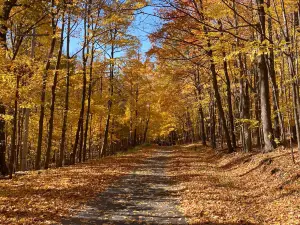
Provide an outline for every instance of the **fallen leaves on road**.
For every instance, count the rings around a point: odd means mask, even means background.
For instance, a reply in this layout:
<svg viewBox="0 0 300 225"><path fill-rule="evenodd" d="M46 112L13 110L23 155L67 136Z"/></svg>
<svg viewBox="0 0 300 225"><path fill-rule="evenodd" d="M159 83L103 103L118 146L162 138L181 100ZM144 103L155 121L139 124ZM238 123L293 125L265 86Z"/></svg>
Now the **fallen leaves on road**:
<svg viewBox="0 0 300 225"><path fill-rule="evenodd" d="M59 223L61 218L72 213L71 209L83 207L83 204L92 199L102 191L104 191L110 184L121 176L124 175L139 165L139 160L144 157L148 150L134 153L108 157L100 160L68 167L31 172L27 175L15 177L13 180L0 180L0 224L48 224Z"/></svg>
<svg viewBox="0 0 300 225"><path fill-rule="evenodd" d="M265 154L257 153L238 153L228 154L214 151L207 147L193 145L188 146L176 149L170 158L169 175L174 177L181 184L183 191L180 192L182 205L180 206L191 224L269 224L293 225L300 224L300 169L299 164L293 164L289 150L277 150L273 152ZM295 159L299 162L299 155L297 154Z"/></svg>

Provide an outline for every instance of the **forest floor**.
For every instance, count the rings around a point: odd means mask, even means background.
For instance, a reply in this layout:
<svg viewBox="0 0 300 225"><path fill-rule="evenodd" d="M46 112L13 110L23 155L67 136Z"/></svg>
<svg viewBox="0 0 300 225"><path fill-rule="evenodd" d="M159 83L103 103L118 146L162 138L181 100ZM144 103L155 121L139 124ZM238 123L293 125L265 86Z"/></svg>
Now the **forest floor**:
<svg viewBox="0 0 300 225"><path fill-rule="evenodd" d="M273 152L265 154L259 153L238 153L228 154L198 145L189 145L181 147L177 147L174 152L170 155L168 175L175 181L179 182L183 190L180 192L181 208L188 220L188 224L226 224L231 225L238 224L269 225L274 224L287 225L300 224L300 158L298 152L296 155L296 164L293 163L289 149L278 149Z"/></svg>
<svg viewBox="0 0 300 225"><path fill-rule="evenodd" d="M107 157L102 159L57 169L52 169L37 171L31 171L26 175L21 176L17 175L11 180L0 180L0 225L9 224L57 224L64 218L68 217L73 213L72 209L80 209L89 201L95 198L100 193L106 190L108 186L116 181L123 176L139 167L143 159L148 157L151 148L147 148L142 151L135 151L120 155Z"/></svg>
<svg viewBox="0 0 300 225"><path fill-rule="evenodd" d="M80 210L73 216L63 220L63 224L96 224L133 225L142 224L155 225L159 224L174 225L182 225L187 224L183 215L177 208L180 204L179 199L180 187L179 183L172 179L172 177L166 175L166 171L167 167L172 166L168 162L173 149L159 148L151 151L148 156L143 158L139 167L122 177L108 188L105 192L100 193L100 195L88 204L84 209Z"/></svg>
<svg viewBox="0 0 300 225"><path fill-rule="evenodd" d="M97 161L56 169L51 169L44 171L35 171L23 176L17 176L12 180L0 180L0 224L147 224L174 224L241 225L280 224L285 225L300 224L300 156L296 154L296 166L292 161L289 150L279 149L273 152L265 154L257 153L238 153L228 154L198 145L185 145L187 146L167 147L151 146L138 151L105 158Z"/></svg>

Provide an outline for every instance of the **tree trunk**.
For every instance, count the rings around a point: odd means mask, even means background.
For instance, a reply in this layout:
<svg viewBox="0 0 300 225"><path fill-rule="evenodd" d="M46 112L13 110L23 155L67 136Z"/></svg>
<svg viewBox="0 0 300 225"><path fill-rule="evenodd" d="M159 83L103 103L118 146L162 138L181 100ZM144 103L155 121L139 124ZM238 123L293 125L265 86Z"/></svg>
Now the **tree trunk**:
<svg viewBox="0 0 300 225"><path fill-rule="evenodd" d="M88 97L88 102L87 111L86 120L84 136L83 153L83 162L87 161L86 160L86 156L87 152L86 153L87 144L87 140L89 124L90 112L91 105L92 87L93 68L94 52L94 42L92 45L91 54L91 58L89 74L89 80Z"/></svg>
<svg viewBox="0 0 300 225"><path fill-rule="evenodd" d="M200 125L201 137L202 145L205 146L206 146L206 137L205 126L204 115L202 107L199 108L200 121Z"/></svg>
<svg viewBox="0 0 300 225"><path fill-rule="evenodd" d="M197 68L197 74L195 76L195 83L197 91L197 96L199 103L198 111L199 113L199 119L200 125L199 123L200 129L200 136L202 143L202 145L206 146L206 139L205 124L203 108L201 102L201 90L200 73L199 68Z"/></svg>
<svg viewBox="0 0 300 225"><path fill-rule="evenodd" d="M83 138L82 136L83 132L84 114L85 108L86 88L87 79L86 76L86 69L88 57L88 54L84 53L89 44L88 38L87 21L87 15L86 16L85 14L84 21L84 45L82 50L83 70L83 75L82 80L83 78L83 84L81 102L81 108L79 117L77 125L77 129L73 149L72 158L72 164L75 164L78 144L79 144L79 148L78 157L79 161L81 161L81 156L83 144ZM88 3L86 3L85 8L85 13L87 14L88 8Z"/></svg>
<svg viewBox="0 0 300 225"><path fill-rule="evenodd" d="M136 89L135 104L135 118L134 131L133 142L133 146L136 146L137 144L137 128L138 112L138 107L137 109L138 105L139 92L139 88L138 85Z"/></svg>
<svg viewBox="0 0 300 225"><path fill-rule="evenodd" d="M12 179L12 176L14 172L15 168L16 150L17 129L18 110L19 89L19 87L20 79L19 74L15 75L17 76L15 97L14 106L14 110L13 125L13 129L11 139L11 151L9 167L9 178Z"/></svg>
<svg viewBox="0 0 300 225"><path fill-rule="evenodd" d="M53 12L52 14L52 33L53 37L51 41L50 50L48 56L48 57L44 71L42 82L41 105L40 111L39 126L38 143L36 155L35 168L37 170L41 169L41 164L42 144L43 139L44 119L45 112L46 92L48 72L50 68L52 58L54 51L57 38L56 37L56 33L57 23L55 23L55 16ZM54 7L54 0L52 0L52 7Z"/></svg>
<svg viewBox="0 0 300 225"><path fill-rule="evenodd" d="M269 97L269 90L268 75L265 57L266 56L262 55L258 57L259 75L260 79L259 84L260 82L260 91L261 113L261 117L263 133L264 145L265 143L264 150L266 152L271 151L275 148L275 144L273 136L273 132L271 118L271 113Z"/></svg>
<svg viewBox="0 0 300 225"><path fill-rule="evenodd" d="M222 100L219 91L216 67L213 56L213 52L210 38L208 34L209 31L207 26L204 25L203 27L206 37L207 45L207 49L206 53L209 58L210 62L210 73L211 71L213 90L214 90L217 107L219 115L219 118L223 121L221 121L223 129L224 132L228 150L229 153L233 152L234 150L232 146L231 140L226 122L226 120L224 112L222 105ZM202 12L200 12L200 17L204 22L205 18ZM202 0L201 2L200 0L200 9L203 10Z"/></svg>
<svg viewBox="0 0 300 225"><path fill-rule="evenodd" d="M249 82L247 78L244 78L243 81L243 104L242 108L243 116L244 119L249 120L251 119L251 115L250 111L251 105L250 101L249 88ZM244 125L243 123L244 137L245 135L244 142L244 151L246 152L250 152L252 149L252 139L249 121L245 121ZM244 56L244 72L247 73L247 63L246 56Z"/></svg>
<svg viewBox="0 0 300 225"><path fill-rule="evenodd" d="M111 59L110 66L110 71L109 88L109 92L110 98L108 101L108 112L105 129L103 143L101 149L101 157L102 157L106 156L107 152L108 141L109 127L111 115L112 103L113 105L112 99L114 92L114 83L113 85L114 77L114 61L115 47L113 43L112 42L111 48L110 61ZM115 40L116 39L117 31L116 29L110 31L111 40Z"/></svg>
<svg viewBox="0 0 300 225"><path fill-rule="evenodd" d="M7 43L7 30L8 32L7 22L9 18L10 13L12 9L15 5L17 1L18 0L4 0L4 1L0 7L1 7L0 12L0 57L3 59L7 58L6 57ZM6 145L5 124L6 126L5 121L1 116L1 115L5 115L6 111L4 104L0 101L0 172L3 176L8 174L8 168L7 168L5 156L6 152Z"/></svg>
<svg viewBox="0 0 300 225"><path fill-rule="evenodd" d="M212 77L213 87L215 95L216 102L219 114L224 132L228 150L229 153L233 152L234 150L231 143L231 139L229 133L228 127L227 127L225 115L223 110L221 97L219 91L217 78L217 74L214 61L213 58L213 53L211 49L211 45L209 41L208 42L208 49L209 47L208 53L207 53L210 58L210 68Z"/></svg>
<svg viewBox="0 0 300 225"><path fill-rule="evenodd" d="M60 45L57 60L54 74L54 78L51 90L52 97L51 102L50 110L49 127L48 140L46 154L45 164L44 168L47 169L49 168L49 165L52 146L52 141L54 125L54 115L55 109L56 95L56 91L58 76L58 71L60 68L64 39L65 17L63 12L62 19L62 30L60 40Z"/></svg>
<svg viewBox="0 0 300 225"><path fill-rule="evenodd" d="M271 118L271 112L269 94L268 68L267 67L266 54L260 54L257 58L258 67L258 71L260 87L260 91L261 113L261 117L263 133L264 141L264 152L272 151L275 147ZM264 0L257 0L258 9L260 25L260 42L262 45L266 39L266 15L264 7Z"/></svg>
<svg viewBox="0 0 300 225"><path fill-rule="evenodd" d="M89 149L88 153L89 153L88 155L89 159L93 159L92 143L92 126L93 118L93 114L91 114L90 117L90 122L91 124L89 130L89 141L88 145L89 143L89 148L87 149Z"/></svg>
<svg viewBox="0 0 300 225"><path fill-rule="evenodd" d="M214 149L216 149L217 145L216 147L216 141L215 126L216 122L215 113L215 104L212 93L211 95L211 99L210 110L210 137L211 147Z"/></svg>
<svg viewBox="0 0 300 225"><path fill-rule="evenodd" d="M227 101L228 107L228 112L230 127L230 131L232 142L232 146L235 150L236 146L236 138L235 133L234 120L232 103L231 96L232 96L231 91L231 84L229 76L228 69L227 61L225 58L227 53L223 52L224 62L223 60L223 65L226 82Z"/></svg>
<svg viewBox="0 0 300 225"><path fill-rule="evenodd" d="M102 156L100 157L103 157L107 155L108 138L109 130L109 126L111 114L111 111L112 103L110 99L108 102L108 113L106 123L104 135L104 138L102 146L100 155Z"/></svg>
<svg viewBox="0 0 300 225"><path fill-rule="evenodd" d="M287 18L284 1L280 0L283 14L282 12L284 24L284 32L283 32L285 39L286 43L287 54L288 68L292 81L292 95L294 111L294 118L295 122L297 139L298 147L298 151L300 151L300 104L299 93L296 70L294 65L295 59L293 52L291 48L291 43L292 43L291 39L288 25Z"/></svg>
<svg viewBox="0 0 300 225"><path fill-rule="evenodd" d="M6 163L6 156L5 158L6 152L6 144L5 127L5 122L3 118L0 118L0 171L2 175L7 175L8 171L8 169ZM0 115L5 115L5 107L4 105L0 103Z"/></svg>
<svg viewBox="0 0 300 225"><path fill-rule="evenodd" d="M147 138L147 134L149 126L150 118L150 105L148 105L148 118L147 118L145 127L144 132L143 139L143 143L146 143Z"/></svg>
<svg viewBox="0 0 300 225"><path fill-rule="evenodd" d="M81 121L83 122L79 125L81 126L80 129L80 134L79 143L79 147L77 155L78 161L79 163L82 162L82 151L83 147L84 129L84 120Z"/></svg>
<svg viewBox="0 0 300 225"><path fill-rule="evenodd" d="M30 109L26 108L23 111L24 116L23 133L22 142L21 159L21 163L20 161L21 167L21 171L26 171L27 169L27 161L28 147L28 143L29 127Z"/></svg>
<svg viewBox="0 0 300 225"><path fill-rule="evenodd" d="M60 148L59 159L57 165L58 167L62 167L63 165L65 150L66 135L67 129L68 116L69 106L69 98L70 78L70 59L71 61L70 54L70 45L71 19L71 15L69 12L68 14L67 41L66 40L67 49L67 53L66 51L67 57L67 67L66 84L65 103L64 107L63 118L62 132L61 139Z"/></svg>
<svg viewBox="0 0 300 225"><path fill-rule="evenodd" d="M270 79L272 84L272 88L273 92L272 91L273 97L273 110L275 114L274 123L274 136L275 138L283 140L284 133L283 126L282 118L279 106L279 93L278 86L276 81L275 62L275 58L273 46L274 42L273 41L273 28L272 19L270 15L268 18L268 26L269 40L271 45L270 52L268 56L269 64L269 71ZM267 8L270 8L270 0L267 0Z"/></svg>

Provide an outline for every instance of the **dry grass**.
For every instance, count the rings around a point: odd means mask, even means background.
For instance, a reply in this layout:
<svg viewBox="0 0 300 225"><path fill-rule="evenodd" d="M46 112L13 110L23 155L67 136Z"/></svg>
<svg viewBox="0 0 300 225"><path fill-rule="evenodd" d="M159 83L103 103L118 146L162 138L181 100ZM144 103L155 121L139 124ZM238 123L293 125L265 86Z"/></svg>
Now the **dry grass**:
<svg viewBox="0 0 300 225"><path fill-rule="evenodd" d="M273 152L265 154L257 153L238 153L228 154L215 152L209 148L199 147L201 146L190 145L176 149L170 158L169 174L176 180L180 182L184 191L180 192L182 204L181 207L188 219L190 224L280 224L292 225L293 224L300 224L300 168L299 163L293 164L289 150L279 149ZM296 154L296 161L300 161L299 154Z"/></svg>
<svg viewBox="0 0 300 225"><path fill-rule="evenodd" d="M141 158L145 158L151 152L151 148L143 151L118 156L108 157L100 160L78 165L56 169L50 169L46 171L37 171L31 172L27 175L16 177L12 180L0 180L0 224L49 224L58 223L62 218L71 214L71 209L83 207L85 203L93 198L108 187L113 182L121 176L129 172L139 165Z"/></svg>

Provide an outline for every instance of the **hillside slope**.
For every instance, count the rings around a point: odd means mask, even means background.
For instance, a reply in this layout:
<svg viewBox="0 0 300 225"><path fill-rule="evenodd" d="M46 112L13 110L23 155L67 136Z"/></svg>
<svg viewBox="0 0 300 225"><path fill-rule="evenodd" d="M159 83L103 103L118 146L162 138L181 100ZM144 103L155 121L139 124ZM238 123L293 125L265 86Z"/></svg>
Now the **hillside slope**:
<svg viewBox="0 0 300 225"><path fill-rule="evenodd" d="M289 151L281 149L267 154L255 153L239 153L227 154L214 151L207 147L191 145L176 149L170 159L170 163L174 166L170 167L169 174L180 183L183 190L181 192L182 209L189 220L190 224L284 224L288 225L295 224L300 224L300 178L299 155L296 153L296 166L293 162Z"/></svg>

